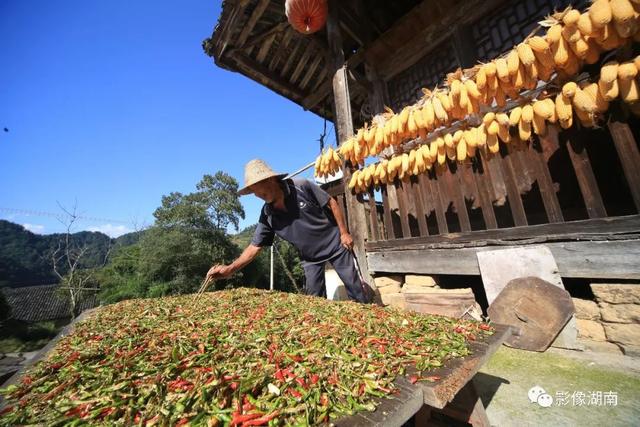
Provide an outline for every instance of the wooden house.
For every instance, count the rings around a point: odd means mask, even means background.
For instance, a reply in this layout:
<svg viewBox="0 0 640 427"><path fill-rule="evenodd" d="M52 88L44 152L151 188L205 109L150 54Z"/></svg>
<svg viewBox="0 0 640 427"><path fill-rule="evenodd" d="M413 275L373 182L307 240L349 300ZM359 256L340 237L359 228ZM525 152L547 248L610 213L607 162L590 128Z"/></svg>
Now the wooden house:
<svg viewBox="0 0 640 427"><path fill-rule="evenodd" d="M600 309L590 300L596 312L610 302L590 282L626 284L625 292L638 293L631 284L640 280L640 130L637 105L614 99L589 127L576 120L571 126L549 124L544 135L533 134L524 140L511 128L512 144L501 144L497 153L479 149L462 162L448 156L441 165L356 192L347 187L354 171L349 161L344 169L344 182L334 183L327 190L343 202L359 258L368 260L365 266L370 277L398 274L438 275L481 284L478 252L543 244L551 251L561 279L583 288L577 292L600 301ZM583 12L591 3L585 0L469 0L329 1L327 26L310 36L297 33L286 21L284 0L224 0L219 20L211 37L203 42L204 51L221 67L245 75L312 112L333 122L341 145L390 107L396 114L423 99L423 88L446 87L447 73L467 69L503 56L532 35L548 31L538 23L569 6ZM604 48L594 60L583 62L573 73L560 73L545 85L535 86L556 97L565 81L585 82L598 76L605 61L626 61L638 54L638 45L630 38L611 49ZM640 326L635 321L629 338L610 338L606 319L597 328L619 347L640 349ZM422 137L410 138L379 153L377 159L394 157L425 142ZM509 111L511 103L496 109L496 101L484 106L475 119L476 126L486 111ZM457 126L455 122L433 133L443 133Z"/></svg>

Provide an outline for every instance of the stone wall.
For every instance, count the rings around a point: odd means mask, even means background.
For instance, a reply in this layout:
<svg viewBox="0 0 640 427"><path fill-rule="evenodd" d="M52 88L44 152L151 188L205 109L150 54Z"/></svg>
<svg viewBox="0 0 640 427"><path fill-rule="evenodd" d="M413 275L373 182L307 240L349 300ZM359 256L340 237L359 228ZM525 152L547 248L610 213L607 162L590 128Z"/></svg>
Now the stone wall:
<svg viewBox="0 0 640 427"><path fill-rule="evenodd" d="M579 342L588 349L596 351L603 351L640 357L640 284L591 284L591 288L595 297L595 301L575 298L573 299L576 311Z"/></svg>
<svg viewBox="0 0 640 427"><path fill-rule="evenodd" d="M470 288L444 289L440 288L432 276L406 274L408 275L395 275L381 276L374 279L383 304L402 309L406 309L424 313L438 314L453 317L464 317L482 320L482 311L475 299L473 292Z"/></svg>

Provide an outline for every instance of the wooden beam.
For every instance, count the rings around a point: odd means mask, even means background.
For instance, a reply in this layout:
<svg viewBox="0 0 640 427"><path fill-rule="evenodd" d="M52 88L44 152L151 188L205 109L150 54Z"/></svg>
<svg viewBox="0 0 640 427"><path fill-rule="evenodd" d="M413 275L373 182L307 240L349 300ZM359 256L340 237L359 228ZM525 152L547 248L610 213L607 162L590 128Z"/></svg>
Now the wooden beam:
<svg viewBox="0 0 640 427"><path fill-rule="evenodd" d="M497 229L497 221L493 207L493 202L489 186L487 170L483 169L482 173L479 172L475 173L469 171L473 174L478 187L479 196L482 208L482 214L484 219L485 225L487 229Z"/></svg>
<svg viewBox="0 0 640 427"><path fill-rule="evenodd" d="M505 179L506 188L509 205L511 211L515 226L524 226L528 225L523 203L518 188L516 180L516 172L512 160L513 156L510 151L500 162ZM510 145L508 143L507 148L509 149Z"/></svg>
<svg viewBox="0 0 640 427"><path fill-rule="evenodd" d="M293 36L293 30L291 28L287 28L283 34L282 38L279 43L277 52L272 58L268 66L269 70L273 71L287 51L287 47L289 43Z"/></svg>
<svg viewBox="0 0 640 427"><path fill-rule="evenodd" d="M328 96L331 94L332 86L332 81L328 79L315 91L302 101L302 105L305 110L310 110L314 108ZM364 55L365 48L363 47L350 57L346 64L347 69L353 69L362 63L365 58L365 53Z"/></svg>
<svg viewBox="0 0 640 427"><path fill-rule="evenodd" d="M607 215L603 201L599 190L597 181L593 172L586 148L573 132L573 137L569 138L566 145L570 156L587 211L590 218L601 218Z"/></svg>
<svg viewBox="0 0 640 427"><path fill-rule="evenodd" d="M280 72L281 76L286 76L289 69L294 62L299 51L301 47L305 44L304 40L298 37L299 38L295 38L293 42L295 45L292 51Z"/></svg>
<svg viewBox="0 0 640 427"><path fill-rule="evenodd" d="M381 186L381 190L383 206L383 220L385 231L386 239L394 239L395 237L392 220L391 211L389 203L389 199L387 193L387 185Z"/></svg>
<svg viewBox="0 0 640 427"><path fill-rule="evenodd" d="M550 157L559 149L558 136L558 128L555 126L548 126L546 135L538 139L541 145L542 153L531 152L531 154L537 155L537 163L539 166L538 182L544 206L549 222L553 223L560 222L564 222L564 218L557 194L551 175L548 164ZM535 151L532 147L531 151Z"/></svg>
<svg viewBox="0 0 640 427"><path fill-rule="evenodd" d="M369 241L376 241L380 240L380 236L379 232L378 223L377 211L375 199L375 194L373 188L368 191L369 216L370 228Z"/></svg>
<svg viewBox="0 0 640 427"><path fill-rule="evenodd" d="M410 179L413 196L413 200L415 205L418 225L419 231L420 236L427 236L429 235L424 206L424 199L422 193L422 188L418 180L418 176L411 176Z"/></svg>
<svg viewBox="0 0 640 427"><path fill-rule="evenodd" d="M446 216L446 212L448 208L448 204L446 207L438 184L439 179L430 179L429 177L425 176L422 182L424 191L432 195L433 201L434 201L435 211L439 234L445 234L449 232Z"/></svg>
<svg viewBox="0 0 640 427"><path fill-rule="evenodd" d="M558 242L546 243L555 258L561 276L571 278L616 279L640 280L640 266L637 261L640 257L640 240ZM496 249L507 249L521 246L488 246L483 247L454 249L411 249L400 251L385 251L371 252L367 254L368 264L371 271L390 273L441 274L480 275L476 252Z"/></svg>
<svg viewBox="0 0 640 427"><path fill-rule="evenodd" d="M235 61L238 68L265 86L281 92L293 99L301 99L305 96L300 93L298 88L274 73L262 64L261 64L241 53L237 53L231 57Z"/></svg>
<svg viewBox="0 0 640 427"><path fill-rule="evenodd" d="M640 212L640 155L636 141L628 124L615 119L615 117L609 122L608 126L616 148L623 170L630 191L637 211Z"/></svg>
<svg viewBox="0 0 640 427"><path fill-rule="evenodd" d="M458 169L456 173L451 172L447 173L447 180L449 181L453 198L453 202L456 209L456 213L459 221L460 227L463 232L471 231L471 226L469 217L464 196L461 190L463 186L461 169Z"/></svg>
<svg viewBox="0 0 640 427"><path fill-rule="evenodd" d="M256 57L256 61L260 63L263 63L277 35L278 34L272 34L271 36L267 37L267 38L264 42L260 48Z"/></svg>
<svg viewBox="0 0 640 427"><path fill-rule="evenodd" d="M323 57L319 55L317 55L309 67L303 78L299 84L300 88L304 90L313 76L323 59Z"/></svg>
<svg viewBox="0 0 640 427"><path fill-rule="evenodd" d="M271 1L269 0L259 0L257 5L253 11L247 22L243 26L243 28L237 41L237 46L242 47L247 40L251 32L266 9Z"/></svg>
<svg viewBox="0 0 640 427"><path fill-rule="evenodd" d="M235 49L245 49L251 47L260 43L268 38L272 35L279 33L285 30L288 26L288 21L283 21L272 26L265 30L261 33L254 36L250 38L241 46Z"/></svg>
<svg viewBox="0 0 640 427"><path fill-rule="evenodd" d="M565 223L541 224L523 227L504 228L493 230L482 230L408 239L367 244L367 251L400 250L408 248L419 249L425 249L446 248L452 245L456 247L467 244L474 245L501 244L507 245L511 244L566 240L577 240L584 239L597 240L625 238L629 235L640 234L640 215L632 215L628 216L574 221Z"/></svg>
<svg viewBox="0 0 640 427"><path fill-rule="evenodd" d="M490 11L494 10L506 0L470 0L454 2L456 4L423 1L418 3L411 11L394 23L392 27L375 40L369 48L367 54L367 60L376 63L381 63L380 72L386 81L414 64L442 42L451 38L456 29L467 24L471 24ZM408 31L408 29L419 29L415 31Z"/></svg>
<svg viewBox="0 0 640 427"><path fill-rule="evenodd" d="M308 45L298 62L292 74L289 79L290 83L295 83L299 76L309 60L313 52L309 45Z"/></svg>
<svg viewBox="0 0 640 427"><path fill-rule="evenodd" d="M332 83L334 103L334 124L337 136L336 140L341 144L348 140L354 133L354 129L351 109L347 71L344 54L342 47L342 38L339 27L338 10L339 4L337 0L329 0L329 15L327 21L328 44L333 60L330 66L333 71L332 78ZM366 218L363 205L351 191L348 186L352 173L346 162L343 166L346 205L348 214L348 223L350 232L354 238L354 254L360 261L360 266L366 282L373 284L372 279L365 261L366 257L364 246L367 233L366 226Z"/></svg>
<svg viewBox="0 0 640 427"><path fill-rule="evenodd" d="M412 237L408 217L409 212L408 201L406 190L404 186L404 182L397 178L394 185L396 189L398 196L398 206L399 204L398 214L400 218L401 227L402 231L402 237L407 238Z"/></svg>

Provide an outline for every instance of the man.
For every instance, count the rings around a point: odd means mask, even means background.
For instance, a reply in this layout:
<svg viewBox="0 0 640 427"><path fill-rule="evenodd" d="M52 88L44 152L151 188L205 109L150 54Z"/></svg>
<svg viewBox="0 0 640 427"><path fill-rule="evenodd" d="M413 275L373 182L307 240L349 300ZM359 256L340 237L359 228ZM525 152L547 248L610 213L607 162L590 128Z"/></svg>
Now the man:
<svg viewBox="0 0 640 427"><path fill-rule="evenodd" d="M363 286L356 269L352 252L353 239L349 232L337 201L316 185L305 179L283 179L287 174L277 174L262 160L256 159L249 161L245 167L245 186L238 191L240 195L253 194L266 202L262 208L258 224L251 242L237 259L228 265L215 265L207 272L207 277L211 279L227 277L246 266L256 257L263 247L272 245L275 234L288 241L299 250L305 273L307 294L326 297L324 270L324 262L330 262L345 285L349 298L359 302L366 302Z"/></svg>

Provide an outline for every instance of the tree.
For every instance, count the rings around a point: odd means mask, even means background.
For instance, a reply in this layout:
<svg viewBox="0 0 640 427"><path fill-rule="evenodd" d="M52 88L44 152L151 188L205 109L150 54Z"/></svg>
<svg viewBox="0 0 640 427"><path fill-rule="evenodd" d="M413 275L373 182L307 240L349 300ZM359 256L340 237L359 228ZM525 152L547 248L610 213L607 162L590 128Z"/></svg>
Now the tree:
<svg viewBox="0 0 640 427"><path fill-rule="evenodd" d="M54 273L59 279L62 285L62 289L68 291L70 300L70 314L72 318L77 317L81 300L87 292L97 291L97 283L94 277L95 270L82 268L83 262L89 252L90 246L86 244L80 245L74 238L71 231L78 218L76 203L72 210L67 210L61 205L59 205L66 215L66 219L60 221L66 226L66 233L62 235L58 242L57 247L51 251L50 257ZM110 245L103 259L102 266L106 264L111 248Z"/></svg>
<svg viewBox="0 0 640 427"><path fill-rule="evenodd" d="M245 215L237 193L238 189L238 183L234 178L219 170L215 175L204 175L201 181L196 186L197 191L185 195L179 192L174 192L162 197L162 204L154 213L157 226L180 226L194 228L225 230L231 225L238 231L239 219L244 219Z"/></svg>
<svg viewBox="0 0 640 427"><path fill-rule="evenodd" d="M141 277L149 283L156 283L155 290L149 290L156 296L167 294L179 294L195 292L212 264L231 262L240 252L223 230L193 229L181 226L171 227L154 227L148 230L140 242L140 253L139 270ZM230 282L220 281L215 284L216 289L221 289Z"/></svg>

